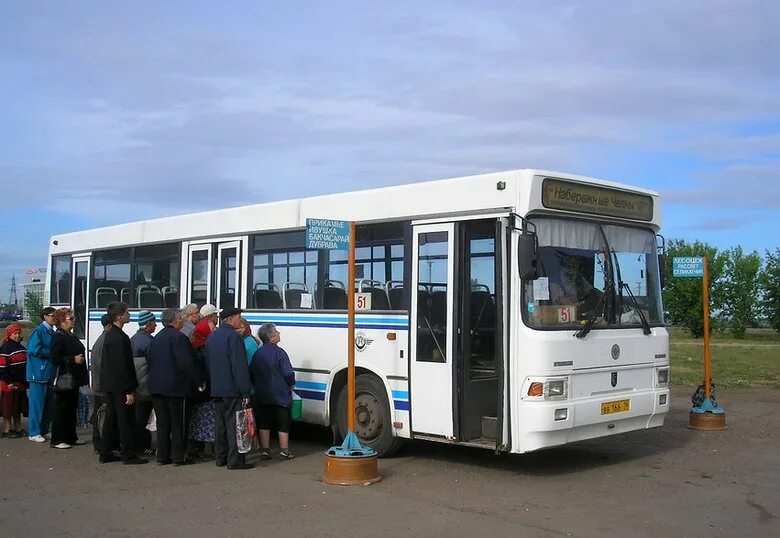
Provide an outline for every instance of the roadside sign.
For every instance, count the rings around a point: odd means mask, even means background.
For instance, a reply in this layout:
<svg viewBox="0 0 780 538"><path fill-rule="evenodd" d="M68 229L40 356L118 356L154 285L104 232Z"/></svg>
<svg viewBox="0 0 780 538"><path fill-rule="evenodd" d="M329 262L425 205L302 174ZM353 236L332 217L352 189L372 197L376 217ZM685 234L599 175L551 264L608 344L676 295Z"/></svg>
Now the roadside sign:
<svg viewBox="0 0 780 538"><path fill-rule="evenodd" d="M680 278L702 278L704 275L704 257L673 257L673 276Z"/></svg>
<svg viewBox="0 0 780 538"><path fill-rule="evenodd" d="M326 219L314 219L306 218L306 249L349 250L350 222Z"/></svg>

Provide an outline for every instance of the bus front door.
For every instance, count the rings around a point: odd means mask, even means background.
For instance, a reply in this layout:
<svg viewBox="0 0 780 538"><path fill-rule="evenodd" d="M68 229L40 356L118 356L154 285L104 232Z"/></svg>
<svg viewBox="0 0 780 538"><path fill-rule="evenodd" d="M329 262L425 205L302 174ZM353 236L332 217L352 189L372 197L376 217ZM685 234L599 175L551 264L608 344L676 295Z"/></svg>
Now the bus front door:
<svg viewBox="0 0 780 538"><path fill-rule="evenodd" d="M453 395L453 383L454 361L453 347L454 277L454 223L420 225L413 227L413 240L410 369L411 401L411 425L414 433L438 436L450 439L454 438Z"/></svg>

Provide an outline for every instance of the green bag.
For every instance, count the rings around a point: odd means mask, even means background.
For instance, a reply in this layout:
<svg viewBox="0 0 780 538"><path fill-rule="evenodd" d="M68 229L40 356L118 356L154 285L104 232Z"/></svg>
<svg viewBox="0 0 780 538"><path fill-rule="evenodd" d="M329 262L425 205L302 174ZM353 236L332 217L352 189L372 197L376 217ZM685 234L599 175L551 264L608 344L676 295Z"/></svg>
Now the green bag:
<svg viewBox="0 0 780 538"><path fill-rule="evenodd" d="M302 417L302 399L293 391L292 395L291 416L292 420L296 421L300 421Z"/></svg>

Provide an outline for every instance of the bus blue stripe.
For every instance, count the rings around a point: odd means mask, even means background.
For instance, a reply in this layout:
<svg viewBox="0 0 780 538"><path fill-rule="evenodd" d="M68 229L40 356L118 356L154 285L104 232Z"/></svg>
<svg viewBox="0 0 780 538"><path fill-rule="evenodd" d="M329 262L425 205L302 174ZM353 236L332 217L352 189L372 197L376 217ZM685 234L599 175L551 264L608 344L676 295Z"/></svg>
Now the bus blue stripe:
<svg viewBox="0 0 780 538"><path fill-rule="evenodd" d="M398 410L403 410L407 411L410 409L410 405L408 401L406 401L394 400L394 405L397 411Z"/></svg>
<svg viewBox="0 0 780 538"><path fill-rule="evenodd" d="M305 390L295 389L295 393L299 395L301 398L306 399L316 400L323 401L325 400L325 392L321 392L311 391Z"/></svg>
<svg viewBox="0 0 780 538"><path fill-rule="evenodd" d="M323 391L323 392L327 390L327 384L323 383L306 381L296 381L295 386L296 389L308 389L312 390Z"/></svg>
<svg viewBox="0 0 780 538"><path fill-rule="evenodd" d="M409 398L409 394L407 391L393 390L392 395L394 399L403 400L407 400L407 402Z"/></svg>

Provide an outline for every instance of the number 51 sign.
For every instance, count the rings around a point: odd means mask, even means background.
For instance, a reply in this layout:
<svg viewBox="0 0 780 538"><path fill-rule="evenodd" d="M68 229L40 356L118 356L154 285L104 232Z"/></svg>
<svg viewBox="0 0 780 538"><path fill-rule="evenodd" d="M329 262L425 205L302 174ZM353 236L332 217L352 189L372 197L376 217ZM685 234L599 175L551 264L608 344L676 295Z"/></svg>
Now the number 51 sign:
<svg viewBox="0 0 780 538"><path fill-rule="evenodd" d="M355 309L360 311L367 310L371 310L371 293L355 293Z"/></svg>

